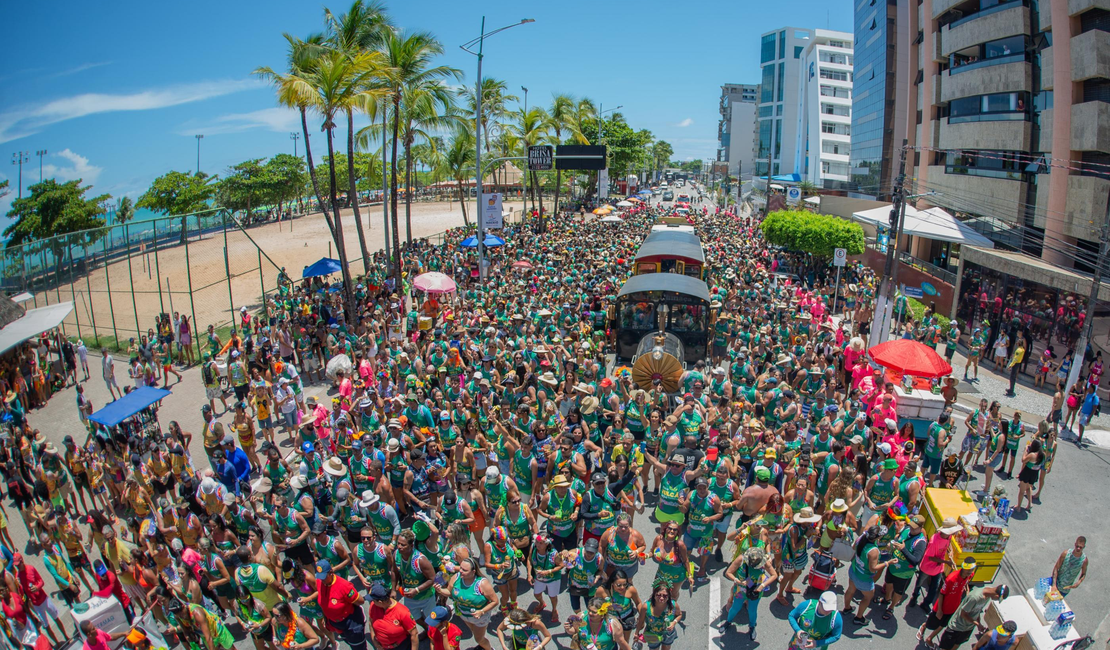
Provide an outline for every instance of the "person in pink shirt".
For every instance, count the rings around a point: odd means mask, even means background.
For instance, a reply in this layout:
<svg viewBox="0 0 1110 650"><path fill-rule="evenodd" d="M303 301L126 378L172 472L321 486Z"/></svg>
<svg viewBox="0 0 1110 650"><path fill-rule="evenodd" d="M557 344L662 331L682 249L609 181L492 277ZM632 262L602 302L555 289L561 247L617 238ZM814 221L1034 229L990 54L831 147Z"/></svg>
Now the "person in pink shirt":
<svg viewBox="0 0 1110 650"><path fill-rule="evenodd" d="M893 403L893 396L888 393L884 393L872 401L870 414L873 422L879 423L883 423L887 420L897 421L897 413L896 408Z"/></svg>
<svg viewBox="0 0 1110 650"><path fill-rule="evenodd" d="M81 621L79 628L81 633L85 638L82 646L82 650L110 650L110 642L117 640L126 636L130 630L111 633L106 632L97 628L93 622L89 620Z"/></svg>
<svg viewBox="0 0 1110 650"><path fill-rule="evenodd" d="M336 373L339 380L338 393L346 400L350 400L353 394L353 383L349 377L342 370Z"/></svg>
<svg viewBox="0 0 1110 650"><path fill-rule="evenodd" d="M944 570L946 566L951 570L955 570L956 566L948 556L951 536L961 530L961 526L954 517L949 517L944 519L940 527L933 535L929 541L919 566L919 570L912 594L909 606L915 605L923 587L925 591L925 596L921 603L922 608L929 610L939 594L939 588L945 577Z"/></svg>
<svg viewBox="0 0 1110 650"><path fill-rule="evenodd" d="M848 372L852 372L860 362L866 353L865 344L862 338L857 337L853 337L849 342L847 347L843 350L844 363L844 367Z"/></svg>

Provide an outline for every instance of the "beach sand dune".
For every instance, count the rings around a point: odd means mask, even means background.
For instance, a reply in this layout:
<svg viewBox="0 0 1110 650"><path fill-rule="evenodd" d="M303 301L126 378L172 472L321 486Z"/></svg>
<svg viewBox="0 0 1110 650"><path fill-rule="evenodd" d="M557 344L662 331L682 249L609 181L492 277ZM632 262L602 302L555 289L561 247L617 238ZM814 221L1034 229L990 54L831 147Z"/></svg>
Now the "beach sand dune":
<svg viewBox="0 0 1110 650"><path fill-rule="evenodd" d="M102 263L87 273L74 269L70 277L63 268L63 284L34 292L35 300L25 305L32 307L72 300L76 307L63 323L66 336L81 336L92 344L94 332L101 338L126 343L128 338L153 328L158 314L177 311L191 318L195 335L204 332L210 323L218 328L230 326L242 305L251 310L260 307L263 291L274 291L281 266L297 281L304 267L328 255L338 256L321 212L288 221L252 226L245 232L237 228L191 237L187 245L162 242L155 253L150 231L132 241L132 255L113 259L106 268ZM431 237L464 223L458 201L413 203L412 208L412 238ZM360 207L370 254L384 247L383 212L380 204ZM361 256L352 210L341 211L348 259L359 260ZM401 243L406 239L404 204L399 204ZM518 217L523 203L505 202L505 209ZM362 261L351 263L352 276L363 273ZM474 211L472 204L468 205L468 216Z"/></svg>

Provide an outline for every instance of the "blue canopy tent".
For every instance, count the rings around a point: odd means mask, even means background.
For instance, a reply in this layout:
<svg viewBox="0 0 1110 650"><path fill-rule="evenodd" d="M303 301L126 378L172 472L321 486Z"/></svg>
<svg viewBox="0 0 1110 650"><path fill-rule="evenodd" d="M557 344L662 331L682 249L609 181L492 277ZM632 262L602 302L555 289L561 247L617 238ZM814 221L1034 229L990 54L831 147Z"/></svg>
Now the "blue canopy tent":
<svg viewBox="0 0 1110 650"><path fill-rule="evenodd" d="M484 241L484 245L487 247L497 247L505 245L505 241L501 238L491 234L487 234ZM478 244L477 238L474 234L464 240L460 244L461 247L470 248L477 248Z"/></svg>
<svg viewBox="0 0 1110 650"><path fill-rule="evenodd" d="M302 274L302 278L307 278L330 275L341 271L342 267L340 261L330 258L325 257L308 266L304 267Z"/></svg>
<svg viewBox="0 0 1110 650"><path fill-rule="evenodd" d="M90 415L89 419L106 427L115 427L128 418L140 412L170 395L172 391L150 387L144 387L134 390Z"/></svg>

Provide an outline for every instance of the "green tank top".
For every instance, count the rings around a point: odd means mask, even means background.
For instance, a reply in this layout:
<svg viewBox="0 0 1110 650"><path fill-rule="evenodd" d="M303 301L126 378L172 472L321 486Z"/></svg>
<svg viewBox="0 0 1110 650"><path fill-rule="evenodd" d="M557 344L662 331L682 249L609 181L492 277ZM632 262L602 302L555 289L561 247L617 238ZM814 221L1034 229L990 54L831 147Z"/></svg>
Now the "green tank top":
<svg viewBox="0 0 1110 650"><path fill-rule="evenodd" d="M575 562L571 566L569 570L569 581L571 585L577 588L583 589L587 588L598 574L600 569L600 555L595 553L594 558L587 560L584 556L584 551L579 549Z"/></svg>
<svg viewBox="0 0 1110 650"><path fill-rule="evenodd" d="M312 549L318 559L326 559L333 567L341 561L339 556L335 549L337 542L336 538L329 536L326 541L322 544L318 540L313 540ZM347 566L335 572L341 577L346 578L348 574Z"/></svg>
<svg viewBox="0 0 1110 650"><path fill-rule="evenodd" d="M875 544L868 542L864 542L865 546L862 552L858 552L854 554L851 564L851 571L860 578L866 578L866 581L870 581L872 574L870 567L868 556L871 550L878 548Z"/></svg>
<svg viewBox="0 0 1110 650"><path fill-rule="evenodd" d="M407 591L412 590L424 583L426 579L420 567L419 561L422 556L420 552L414 549L410 560L405 560L399 550L395 551L394 561L400 575L401 585ZM405 597L415 600L422 600L432 595L432 587L430 586L425 589L414 594L405 593Z"/></svg>
<svg viewBox="0 0 1110 650"><path fill-rule="evenodd" d="M609 600L611 604L610 612L619 619L624 618L625 613L631 611L633 607L633 603L631 598L622 595L614 591L610 596Z"/></svg>
<svg viewBox="0 0 1110 650"><path fill-rule="evenodd" d="M662 614L658 615L653 612L653 608L649 605L646 609L644 635L646 640L649 644L654 643L659 643L667 632L668 628L675 619L674 608L668 605Z"/></svg>
<svg viewBox="0 0 1110 650"><path fill-rule="evenodd" d="M361 573L368 581L380 583L388 589L392 586L392 578L387 554L383 545L377 545L372 551L367 551L363 544L359 544L355 551L355 558Z"/></svg>
<svg viewBox="0 0 1110 650"><path fill-rule="evenodd" d="M525 457L520 450L514 452L512 463L512 477L522 495L532 495L532 478L531 461L535 458L532 453Z"/></svg>
<svg viewBox="0 0 1110 650"><path fill-rule="evenodd" d="M589 622L588 622L576 631L579 647L588 649L592 647L596 650L614 650L617 646L611 630L613 617L607 616L602 623L598 635L591 634Z"/></svg>
<svg viewBox="0 0 1110 650"><path fill-rule="evenodd" d="M610 540L607 547L607 555L609 562L618 567L632 567L638 560L634 551L630 546L628 541L621 538L619 534L614 534Z"/></svg>
<svg viewBox="0 0 1110 650"><path fill-rule="evenodd" d="M900 550L892 547L892 558L895 562L889 566L889 570L892 576L900 578L908 578L913 576L915 572L915 568L910 564L903 550ZM901 532L896 534L895 540L905 545L906 548L912 547L912 542L917 540L911 538L909 527L907 526Z"/></svg>
<svg viewBox="0 0 1110 650"><path fill-rule="evenodd" d="M703 498L695 494L691 498L687 531L690 536L694 538L700 538L707 534L714 524L704 521L714 514L715 495L711 493Z"/></svg>
<svg viewBox="0 0 1110 650"><path fill-rule="evenodd" d="M476 576L470 585L466 585L461 575L455 581L452 587L452 598L458 613L464 616L473 617L474 613L489 605L489 600L480 590L480 586L484 578Z"/></svg>
<svg viewBox="0 0 1110 650"><path fill-rule="evenodd" d="M422 542L417 542L417 549L427 557L436 571L442 570L443 558L443 554L441 551L441 546L438 538L434 539L430 538ZM434 541L435 545L434 549L429 548L428 543Z"/></svg>
<svg viewBox="0 0 1110 650"><path fill-rule="evenodd" d="M873 485L869 496L876 505L886 503L892 500L895 494L894 483L894 478L887 480L883 480L880 474Z"/></svg>
<svg viewBox="0 0 1110 650"><path fill-rule="evenodd" d="M507 544L505 549L501 549L495 544L490 544L490 559L492 564L499 565L507 565L496 569L491 569L497 577L515 575L517 564L516 550Z"/></svg>
<svg viewBox="0 0 1110 650"><path fill-rule="evenodd" d="M913 477L905 478L900 482L899 489L899 496L903 502L908 503L909 499L909 491L913 485L917 484L920 480L918 476L914 475Z"/></svg>
<svg viewBox="0 0 1110 650"><path fill-rule="evenodd" d="M504 505L507 490L505 478L501 477L495 484L485 483L487 498L491 509L495 509Z"/></svg>
<svg viewBox="0 0 1110 650"><path fill-rule="evenodd" d="M568 490L566 495L560 498L554 490L550 494L545 513L549 515L547 523L549 532L553 535L566 538L575 528L577 522L570 518L576 506L576 498L573 492Z"/></svg>
<svg viewBox="0 0 1110 650"><path fill-rule="evenodd" d="M521 539L529 537L531 533L531 528L526 513L526 506L520 503L517 517L512 517L508 511L507 506L501 513L500 524L505 526L507 532L510 539Z"/></svg>
<svg viewBox="0 0 1110 650"><path fill-rule="evenodd" d="M679 512L679 500L682 494L687 488L686 483L682 474L676 475L668 470L663 476L660 489L659 506L659 510L665 514L672 515Z"/></svg>
<svg viewBox="0 0 1110 650"><path fill-rule="evenodd" d="M381 513L384 506L380 505L377 510L368 510L368 522L376 533L380 542L385 543L391 543L393 539L394 528L392 523Z"/></svg>

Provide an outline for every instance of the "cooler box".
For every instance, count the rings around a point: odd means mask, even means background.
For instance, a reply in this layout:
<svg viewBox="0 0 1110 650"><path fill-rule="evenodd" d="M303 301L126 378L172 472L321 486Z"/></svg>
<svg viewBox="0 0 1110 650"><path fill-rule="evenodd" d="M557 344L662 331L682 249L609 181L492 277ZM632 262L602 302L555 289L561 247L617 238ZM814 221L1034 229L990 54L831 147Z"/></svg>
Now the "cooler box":
<svg viewBox="0 0 1110 650"><path fill-rule="evenodd" d="M432 317L420 316L418 319L418 329L421 331L429 331L432 329L433 321Z"/></svg>
<svg viewBox="0 0 1110 650"><path fill-rule="evenodd" d="M925 530L929 536L935 533L945 518L951 517L958 521L961 516L977 513L978 509L977 504L966 491L962 490L934 488L930 487L926 489L926 517Z"/></svg>
<svg viewBox="0 0 1110 650"><path fill-rule="evenodd" d="M957 565L961 564L965 557L973 557L977 565L976 571L972 578L972 582L981 583L988 583L993 581L999 569L1004 553L989 553L967 552L962 550L957 540L953 538L951 542L951 551L953 560Z"/></svg>
<svg viewBox="0 0 1110 650"><path fill-rule="evenodd" d="M109 633L127 631L131 629L121 604L113 595L108 597L91 597L70 611L76 627L80 635L80 626L83 621L89 620L99 629ZM121 638L110 642L110 647L114 649L122 647L125 639ZM87 609L81 607L87 604Z"/></svg>

